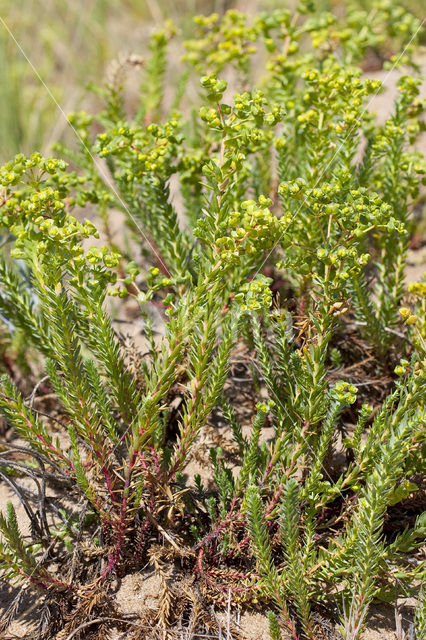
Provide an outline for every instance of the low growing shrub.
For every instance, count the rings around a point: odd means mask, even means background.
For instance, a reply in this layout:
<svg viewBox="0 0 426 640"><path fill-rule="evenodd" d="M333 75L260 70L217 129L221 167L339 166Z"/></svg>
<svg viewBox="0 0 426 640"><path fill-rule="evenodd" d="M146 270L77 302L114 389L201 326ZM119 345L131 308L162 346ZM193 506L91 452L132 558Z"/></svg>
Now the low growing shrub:
<svg viewBox="0 0 426 640"><path fill-rule="evenodd" d="M415 491L421 496L425 431L425 281L404 285L407 251L421 203L425 164L413 143L424 127L417 75L401 75L392 113L382 125L369 110L369 98L380 90L380 82L362 77L361 67L367 51L417 70L412 56L420 22L394 2L381 1L367 11L349 1L341 18L302 2L296 14L283 9L250 18L236 11L196 19L196 37L185 44L188 69L172 88L167 73L167 49L174 32L172 24L151 38L150 55L143 64L140 104L130 113L124 97L126 62L116 68L109 85L97 90L105 104L97 117L78 112L69 118L79 143L71 149L57 145L58 159L19 155L1 169L1 222L8 254L1 259L0 311L10 331L42 357L47 394L56 398L56 409L47 411L23 395L10 377L2 378L0 410L21 440L1 443L0 475L19 493L31 522L31 540L21 535L12 504L0 515L2 579L34 586L50 606L59 601L58 615L39 629L45 634L74 629L113 590L114 579L154 563L165 585L158 621L173 624L170 576L194 575L205 600L268 608L271 637L319 638L322 616L338 618L345 639L359 639L371 601L414 593L425 572L416 552L424 539L426 521L418 505L406 521L389 526ZM143 352L118 335L113 313L127 297L139 304L146 347ZM208 477L192 473L203 434L211 428L219 437L210 451ZM109 226L117 210L123 213L134 239L118 249ZM45 493L46 483L67 492L80 511L59 508ZM185 87L194 87L193 69L201 75L200 105L189 105ZM25 474L37 482L39 498L18 483ZM415 621L419 640L425 620L420 599ZM161 325L152 322L152 308L160 310ZM95 207L99 212L100 235L92 221ZM105 246L89 245L102 234Z"/></svg>

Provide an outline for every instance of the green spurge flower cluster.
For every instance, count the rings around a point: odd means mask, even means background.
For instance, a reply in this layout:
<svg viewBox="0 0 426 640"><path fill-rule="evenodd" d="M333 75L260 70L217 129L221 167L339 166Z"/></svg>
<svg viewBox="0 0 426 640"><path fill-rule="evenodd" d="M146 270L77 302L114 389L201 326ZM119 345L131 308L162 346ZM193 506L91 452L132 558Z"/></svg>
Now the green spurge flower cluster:
<svg viewBox="0 0 426 640"><path fill-rule="evenodd" d="M359 639L373 599L393 600L395 592L414 594L426 571L416 554L426 531L425 517L418 509L408 525L390 533L392 509L420 488L425 446L426 282L405 283L408 245L422 204L425 164L414 143L425 127L417 75L401 75L393 111L382 125L368 109L368 97L382 89L379 82L363 78L361 67L367 50L416 71L415 44L420 21L392 0L361 3L347 1L338 16L316 9L316 3L300 2L295 12L279 10L250 17L236 11L196 19L196 37L184 44L183 59L188 68L176 84L172 107L166 109L168 42L177 33L172 25L152 37L142 79L140 103L129 115L122 87L113 83L98 90L106 106L94 117L81 112L69 118L79 137L72 149L57 143L58 159L19 155L0 170L2 239L0 313L12 343L30 345L59 408L52 420L6 375L1 381L0 412L26 444L33 460L16 466L10 441L0 444L0 475L13 473L62 482L76 499L83 500L85 516L79 520L55 510L51 526L42 512L27 507L32 521L31 541L21 534L12 505L0 517L2 577L60 593L72 606L98 583L108 592L114 577L146 566L153 542L162 541L165 556L178 555L183 572L195 572L198 585L216 602L228 593L240 606L256 604L269 608L270 637L319 638L318 610L339 610L340 628L346 639ZM143 319L143 353L121 339L114 317L126 297ZM188 473L208 426L225 425L220 447L211 445L209 483ZM76 570L80 546L90 540L104 568ZM236 392L235 354L244 354L246 394ZM121 238L112 238L111 219L120 214L128 227ZM420 597L414 625L419 640L425 623ZM195 81L199 94L190 105L184 88ZM60 561L65 568L59 581L53 567ZM60 616L50 628L60 630Z"/></svg>

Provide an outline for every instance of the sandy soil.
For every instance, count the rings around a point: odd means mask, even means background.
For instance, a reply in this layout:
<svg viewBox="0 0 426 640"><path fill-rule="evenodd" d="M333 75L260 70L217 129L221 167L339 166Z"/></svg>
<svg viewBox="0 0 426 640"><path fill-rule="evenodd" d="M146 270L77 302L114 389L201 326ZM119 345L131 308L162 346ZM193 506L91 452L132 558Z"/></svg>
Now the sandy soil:
<svg viewBox="0 0 426 640"><path fill-rule="evenodd" d="M116 600L124 614L143 613L147 606L154 611L158 608L159 600L159 594L161 590L161 579L151 572L144 575L138 573L125 577L116 595ZM229 610L216 613L217 619L221 625L221 632L226 636L228 621L238 630L244 640L267 640L269 636L269 627L266 615L251 611L241 612L238 608L233 606L231 601ZM374 605L369 616L366 630L362 636L362 640L400 640L395 631L395 611L393 606L387 605ZM406 632L412 621L412 609L415 605L414 599L409 600L399 600L398 605L402 620L402 625ZM335 638L329 636L331 640L338 640L337 625Z"/></svg>

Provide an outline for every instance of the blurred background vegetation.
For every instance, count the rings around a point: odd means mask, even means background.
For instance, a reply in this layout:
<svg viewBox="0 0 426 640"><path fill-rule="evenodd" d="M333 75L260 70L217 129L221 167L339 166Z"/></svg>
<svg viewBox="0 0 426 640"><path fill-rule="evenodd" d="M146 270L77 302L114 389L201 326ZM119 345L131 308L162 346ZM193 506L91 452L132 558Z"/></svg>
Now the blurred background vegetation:
<svg viewBox="0 0 426 640"><path fill-rule="evenodd" d="M29 153L35 150L45 151L63 132L66 122L48 91L37 76L35 68L66 114L83 106L87 84L92 81L102 82L109 62L122 53L141 53L145 51L149 35L167 19L173 19L182 31L190 33L192 16L198 13L222 12L228 8L224 0L177 0L173 2L136 0L0 0L0 161L4 162L18 152Z"/></svg>
<svg viewBox="0 0 426 640"><path fill-rule="evenodd" d="M30 153L36 150L47 153L53 141L60 139L67 127L66 121L52 98L52 94L66 114L82 108L90 109L90 99L86 89L89 82L101 83L105 76L109 63L122 53L144 54L150 34L168 19L173 19L184 38L191 36L193 16L199 13L207 14L214 12L221 14L231 7L251 13L284 5L296 5L295 0L175 0L69 0L0 0L0 163L5 162L18 152ZM337 8L339 2L335 0L318 0L318 10ZM422 0L407 0L407 5L422 18ZM368 4L368 0L357 0L361 7Z"/></svg>

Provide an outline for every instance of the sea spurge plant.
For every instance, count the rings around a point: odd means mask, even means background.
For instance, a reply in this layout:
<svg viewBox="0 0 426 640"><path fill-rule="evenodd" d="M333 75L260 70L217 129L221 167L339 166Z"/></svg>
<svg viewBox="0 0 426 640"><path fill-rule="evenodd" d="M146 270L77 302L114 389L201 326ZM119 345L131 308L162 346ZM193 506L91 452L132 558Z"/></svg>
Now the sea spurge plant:
<svg viewBox="0 0 426 640"><path fill-rule="evenodd" d="M348 640L359 638L373 599L394 599L395 590L412 595L425 575L417 550L424 536L424 519L412 495L421 495L425 436L425 283L405 284L406 255L415 224L412 214L420 215L424 162L414 144L424 126L416 76L402 76L392 113L382 125L368 107L370 96L387 87L363 77L361 66L368 48L389 59L416 38L417 19L394 2L380 0L366 9L347 1L338 15L318 10L316 3L300 2L295 13L283 9L250 17L236 11L196 19L196 37L184 45L188 69L176 83L173 105L166 93L168 42L177 33L172 24L149 40L149 57L136 65L142 72L140 104L128 115L121 69L98 93L106 103L100 114L77 113L69 118L78 136L75 146L56 145L59 159L20 155L0 169L0 221L2 228L0 312L6 338L1 354L18 338L27 342L43 378L31 392L6 357L0 391L0 412L14 435L0 444L0 475L17 493L32 524L31 537L22 536L13 507L0 516L0 554L4 578L23 581L65 598L64 616L92 610L94 591L112 591L115 580L152 562L165 580L165 566L189 576L179 612L188 607L190 584L195 584L193 603L231 602L268 608L271 637L318 638L323 612L340 611L340 627ZM45 485L62 486L82 509L81 518L45 499ZM134 313L143 338L140 347L121 332L125 313ZM113 239L110 222L113 216L121 215L130 230ZM15 477L25 475L37 484L39 495L21 489ZM64 626L59 614L51 624L52 635ZM412 63L412 43L402 58L407 67ZM406 500L414 517L401 522ZM170 603L164 595L164 608L172 622ZM184 88L195 79L198 93Z"/></svg>

